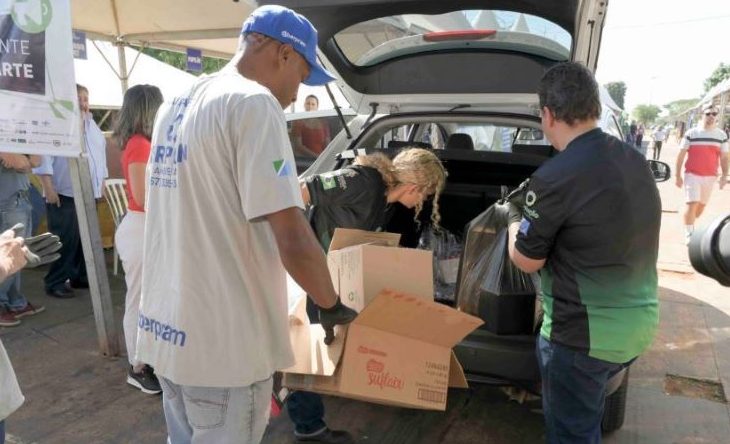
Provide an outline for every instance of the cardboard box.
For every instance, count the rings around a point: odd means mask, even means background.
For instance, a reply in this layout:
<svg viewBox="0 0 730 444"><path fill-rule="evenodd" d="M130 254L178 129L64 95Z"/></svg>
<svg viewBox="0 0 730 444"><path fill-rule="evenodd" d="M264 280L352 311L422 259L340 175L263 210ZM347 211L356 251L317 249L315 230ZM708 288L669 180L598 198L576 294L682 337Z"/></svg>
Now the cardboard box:
<svg viewBox="0 0 730 444"><path fill-rule="evenodd" d="M327 257L328 265L335 289L340 296L343 303L359 312L385 288L391 288L430 301L434 299L432 255L431 251L398 247L400 234L337 228L333 236Z"/></svg>
<svg viewBox="0 0 730 444"><path fill-rule="evenodd" d="M301 300L291 320L292 341L298 363L284 373L283 385L292 389L310 391L389 405L445 411L448 387L468 387L463 372L451 349L468 334L482 324L481 320L441 304L426 300L418 296L385 290L372 300L349 326L336 331L336 341L330 346L324 346L322 339L325 331L318 325L310 327L305 311L305 301ZM431 269L430 259L425 267Z"/></svg>

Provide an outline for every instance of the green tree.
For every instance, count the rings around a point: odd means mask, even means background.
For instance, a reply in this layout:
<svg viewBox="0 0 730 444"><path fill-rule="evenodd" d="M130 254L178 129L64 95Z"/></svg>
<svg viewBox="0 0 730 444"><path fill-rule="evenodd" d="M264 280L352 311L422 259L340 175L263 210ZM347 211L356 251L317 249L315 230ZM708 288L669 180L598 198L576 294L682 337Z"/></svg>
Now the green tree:
<svg viewBox="0 0 730 444"><path fill-rule="evenodd" d="M618 82L611 82L604 85L608 91L610 96L621 109L624 109L624 104L625 96L627 89L626 82L620 81Z"/></svg>
<svg viewBox="0 0 730 444"><path fill-rule="evenodd" d="M673 101L664 105L664 107L668 112L669 116L673 116L678 114L684 111L693 106L698 102L699 98L692 98L690 99L682 99Z"/></svg>
<svg viewBox="0 0 730 444"><path fill-rule="evenodd" d="M182 70L186 70L186 54L167 50L148 48L144 48L142 51L146 54L174 67ZM220 70L227 62L227 60L203 56L203 71L201 72L208 74ZM135 49L141 50L139 47ZM131 63L129 60L127 64Z"/></svg>
<svg viewBox="0 0 730 444"><path fill-rule="evenodd" d="M659 107L655 105L651 104L640 104L635 107L632 113L633 117L638 121L646 125L652 124L656 119L661 111Z"/></svg>
<svg viewBox="0 0 730 444"><path fill-rule="evenodd" d="M704 91L707 92L713 87L730 77L730 64L721 63L714 71L704 82Z"/></svg>

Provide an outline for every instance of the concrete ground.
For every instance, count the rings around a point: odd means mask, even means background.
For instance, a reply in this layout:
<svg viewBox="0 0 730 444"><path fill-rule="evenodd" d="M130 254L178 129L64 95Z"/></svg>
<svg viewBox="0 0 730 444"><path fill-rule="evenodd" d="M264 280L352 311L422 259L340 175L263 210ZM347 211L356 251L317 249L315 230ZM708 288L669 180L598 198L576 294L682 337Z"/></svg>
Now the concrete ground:
<svg viewBox="0 0 730 444"><path fill-rule="evenodd" d="M125 384L126 359L100 357L88 291L83 291L73 300L55 300L44 295L42 289L43 271L24 272L23 288L30 301L47 306L46 312L24 320L20 327L0 329L0 336L11 358L27 402L7 420L8 443L163 443L166 435L160 397L143 395ZM659 261L661 313L659 332L651 348L632 366L625 424L621 430L604 439L608 443L730 443L730 411L727 403L713 399L701 390L705 383L689 384L688 395L667 394L677 387L668 384L668 374L721 383L726 397L730 397L730 290L694 272L689 263L683 240L680 216L682 197L673 180L659 185L664 207ZM468 390L451 390L446 412L429 412L381 406L336 398L326 398L327 420L332 427L352 430L359 442L380 444L441 443L537 443L543 441L543 425L538 403L519 404L510 400L498 388L475 386ZM272 421L263 442L268 444L292 442L290 422L284 413ZM725 191L716 191L700 225L730 210L730 186ZM121 276L109 276L119 327L123 310L124 282ZM663 150L662 158L673 166L677 148L671 141Z"/></svg>

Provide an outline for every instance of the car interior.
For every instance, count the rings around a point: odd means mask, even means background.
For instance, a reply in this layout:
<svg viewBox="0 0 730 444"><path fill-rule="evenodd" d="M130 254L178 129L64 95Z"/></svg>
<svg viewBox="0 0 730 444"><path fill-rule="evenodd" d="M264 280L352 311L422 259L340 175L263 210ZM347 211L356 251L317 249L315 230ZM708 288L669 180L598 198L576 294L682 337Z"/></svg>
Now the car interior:
<svg viewBox="0 0 730 444"><path fill-rule="evenodd" d="M544 140L536 141L542 144L528 145L518 137L522 131L531 132L540 124L538 120L523 116L488 116L473 114L457 115L451 114L446 116L414 116L410 122L406 115L395 118L383 118L381 122L373 122L371 129L361 136L353 146L358 146L357 154L381 152L393 158L402 150L412 146L432 150L443 163L448 174L446 186L440 197L441 226L461 238L464 228L471 220L524 180L545 160L554 154L555 150ZM403 233L401 244L407 247L416 247L422 231L429 223L431 200L425 203L419 218L419 224L414 223L414 211L398 205L387 229L394 232ZM342 164L350 163L355 154L352 149L340 155Z"/></svg>

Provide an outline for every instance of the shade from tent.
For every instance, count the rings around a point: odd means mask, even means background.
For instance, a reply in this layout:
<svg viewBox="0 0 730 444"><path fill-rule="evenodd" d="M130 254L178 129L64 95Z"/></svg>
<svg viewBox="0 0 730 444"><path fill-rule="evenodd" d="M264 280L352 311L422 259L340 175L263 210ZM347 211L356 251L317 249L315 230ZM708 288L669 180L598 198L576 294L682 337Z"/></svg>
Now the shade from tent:
<svg viewBox="0 0 730 444"><path fill-rule="evenodd" d="M90 107L98 109L115 109L121 107L123 95L119 76L119 62L117 48L109 42L101 41L93 42L87 39L87 60L74 59L76 81L90 89ZM164 63L150 56L127 47L125 51L127 66L131 71L128 77L129 87L140 84L147 84L154 85L160 88L164 98L172 97L183 91L195 81L195 76Z"/></svg>

